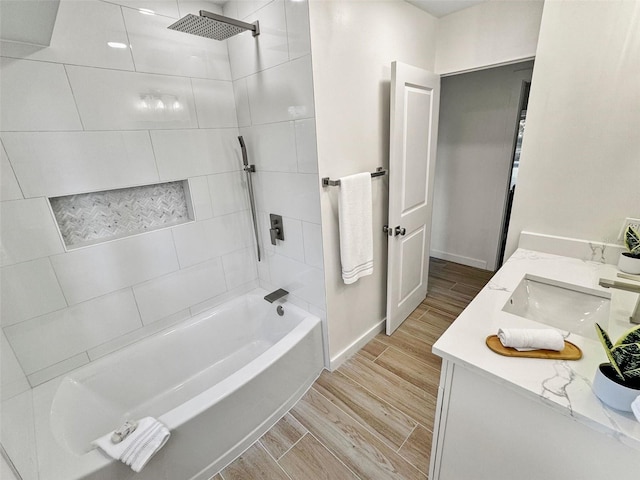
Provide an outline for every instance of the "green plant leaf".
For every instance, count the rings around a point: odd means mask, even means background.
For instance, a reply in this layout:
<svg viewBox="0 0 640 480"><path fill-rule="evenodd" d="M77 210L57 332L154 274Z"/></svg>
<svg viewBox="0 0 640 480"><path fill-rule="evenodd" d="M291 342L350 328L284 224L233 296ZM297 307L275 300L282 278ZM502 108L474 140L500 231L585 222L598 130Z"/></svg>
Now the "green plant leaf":
<svg viewBox="0 0 640 480"><path fill-rule="evenodd" d="M618 359L614 356L612 351L614 347L608 335L604 329L596 322L595 326L600 340L603 346L611 364L619 378L624 381L625 378L618 364ZM620 358L623 356L619 353L618 357Z"/></svg>
<svg viewBox="0 0 640 480"><path fill-rule="evenodd" d="M636 256L640 255L640 235L636 229L635 230L630 224L625 231L624 240L625 245L628 250L632 255Z"/></svg>
<svg viewBox="0 0 640 480"><path fill-rule="evenodd" d="M638 325L633 327L621 335L620 337L612 347L624 344L628 344L640 342L640 325Z"/></svg>

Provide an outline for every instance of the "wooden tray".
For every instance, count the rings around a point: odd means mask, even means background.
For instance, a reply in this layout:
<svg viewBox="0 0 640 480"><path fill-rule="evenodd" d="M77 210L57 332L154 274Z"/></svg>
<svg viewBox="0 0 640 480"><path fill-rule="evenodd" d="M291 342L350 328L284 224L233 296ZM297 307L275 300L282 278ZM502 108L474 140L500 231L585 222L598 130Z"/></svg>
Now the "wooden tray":
<svg viewBox="0 0 640 480"><path fill-rule="evenodd" d="M540 358L546 359L569 360L578 360L582 358L582 352L580 348L572 343L565 340L565 347L562 351L548 350L543 349L528 351L519 351L510 347L504 347L500 341L497 335L491 335L486 338L486 343L489 348L496 353L506 356L513 357Z"/></svg>

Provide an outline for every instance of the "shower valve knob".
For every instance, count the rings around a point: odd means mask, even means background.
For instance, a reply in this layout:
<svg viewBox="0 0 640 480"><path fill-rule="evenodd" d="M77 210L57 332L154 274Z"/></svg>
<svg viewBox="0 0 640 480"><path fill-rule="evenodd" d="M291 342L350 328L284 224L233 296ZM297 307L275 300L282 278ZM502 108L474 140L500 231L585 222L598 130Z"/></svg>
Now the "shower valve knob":
<svg viewBox="0 0 640 480"><path fill-rule="evenodd" d="M276 240L284 241L285 237L284 238L284 233L282 217L280 215L270 214L270 230L269 228L271 243L273 245L277 245Z"/></svg>

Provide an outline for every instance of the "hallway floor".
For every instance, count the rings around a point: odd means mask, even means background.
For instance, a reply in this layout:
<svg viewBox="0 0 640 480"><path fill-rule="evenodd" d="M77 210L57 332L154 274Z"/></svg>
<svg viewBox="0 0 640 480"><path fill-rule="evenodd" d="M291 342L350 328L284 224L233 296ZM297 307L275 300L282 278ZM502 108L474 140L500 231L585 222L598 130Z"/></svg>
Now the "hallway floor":
<svg viewBox="0 0 640 480"><path fill-rule="evenodd" d="M378 335L334 372L324 371L309 391L277 424L241 456L211 480L237 480L260 479L276 480L423 479L427 477L441 360L431 352L432 345L489 280L491 272L431 258L428 296L392 336Z"/></svg>

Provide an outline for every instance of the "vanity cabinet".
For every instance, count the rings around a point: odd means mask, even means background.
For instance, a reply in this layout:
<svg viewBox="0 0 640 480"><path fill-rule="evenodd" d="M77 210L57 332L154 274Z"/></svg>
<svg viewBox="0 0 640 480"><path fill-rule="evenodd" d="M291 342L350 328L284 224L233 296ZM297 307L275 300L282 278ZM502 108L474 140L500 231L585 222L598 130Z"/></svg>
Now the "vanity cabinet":
<svg viewBox="0 0 640 480"><path fill-rule="evenodd" d="M550 408L542 399L535 401L500 383L484 377L450 361L443 362L434 430L429 480L561 480L601 480L605 479L636 480L640 477L640 451L628 446L604 432L600 432ZM560 376L553 383L561 389L562 380Z"/></svg>

